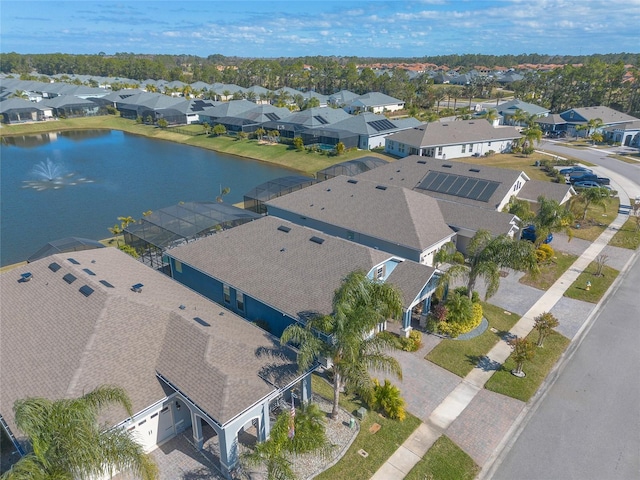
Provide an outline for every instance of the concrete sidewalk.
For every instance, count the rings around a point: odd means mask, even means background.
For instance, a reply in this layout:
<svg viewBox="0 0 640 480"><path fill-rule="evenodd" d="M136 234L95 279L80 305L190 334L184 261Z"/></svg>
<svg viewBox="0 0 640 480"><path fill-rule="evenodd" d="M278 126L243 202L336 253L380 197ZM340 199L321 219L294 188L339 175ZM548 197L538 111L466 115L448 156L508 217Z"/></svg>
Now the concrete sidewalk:
<svg viewBox="0 0 640 480"><path fill-rule="evenodd" d="M478 395L484 389L484 385L511 353L511 347L502 339L489 351L481 366L476 366L462 381L432 412L426 422L422 423L375 474L371 479L378 480L390 480L403 479L420 460L435 442L454 422ZM628 220L628 215L619 213L615 219L599 237L585 250L568 270L538 299L512 328L510 332L513 336L524 337L534 328L534 318L544 312L548 312L563 298L563 294L582 272L603 250L616 232ZM621 192L621 203L629 202L624 192Z"/></svg>

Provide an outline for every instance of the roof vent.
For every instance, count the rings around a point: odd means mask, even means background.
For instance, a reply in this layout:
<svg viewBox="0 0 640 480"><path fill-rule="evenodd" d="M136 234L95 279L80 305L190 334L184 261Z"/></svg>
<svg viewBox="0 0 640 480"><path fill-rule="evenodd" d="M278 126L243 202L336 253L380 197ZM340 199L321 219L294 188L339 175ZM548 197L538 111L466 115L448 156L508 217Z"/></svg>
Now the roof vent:
<svg viewBox="0 0 640 480"><path fill-rule="evenodd" d="M30 281L32 277L32 273L30 272L26 272L21 274L21 277L19 281L23 283L26 282Z"/></svg>
<svg viewBox="0 0 640 480"><path fill-rule="evenodd" d="M348 178L347 183L356 184L358 183L358 181L354 179L349 179Z"/></svg>
<svg viewBox="0 0 640 480"><path fill-rule="evenodd" d="M67 274L63 276L63 280L69 284L72 284L76 279L77 278L73 275L71 274Z"/></svg>
<svg viewBox="0 0 640 480"><path fill-rule="evenodd" d="M210 324L199 317L194 317L193 320L197 322L199 324L205 327L208 327L212 326Z"/></svg>
<svg viewBox="0 0 640 480"><path fill-rule="evenodd" d="M469 124L474 124L474 122L469 122Z"/></svg>
<svg viewBox="0 0 640 480"><path fill-rule="evenodd" d="M95 276L95 273L89 269L88 268L84 268L83 271L89 275L94 276Z"/></svg>
<svg viewBox="0 0 640 480"><path fill-rule="evenodd" d="M479 169L473 168L468 170L471 172L479 173L480 171Z"/></svg>
<svg viewBox="0 0 640 480"><path fill-rule="evenodd" d="M89 297L94 291L92 288L87 285L83 285L79 290L79 292L83 294L85 297Z"/></svg>
<svg viewBox="0 0 640 480"><path fill-rule="evenodd" d="M417 163L420 164L425 164L428 163L424 160L418 160Z"/></svg>
<svg viewBox="0 0 640 480"><path fill-rule="evenodd" d="M105 280L100 280L99 282L105 286L109 288L114 288L114 286L112 284Z"/></svg>
<svg viewBox="0 0 640 480"><path fill-rule="evenodd" d="M73 258L68 258L67 260L73 264L76 265L80 265L80 263L76 260Z"/></svg>
<svg viewBox="0 0 640 480"><path fill-rule="evenodd" d="M315 236L314 236L310 238L310 241L318 244L322 244L325 240L325 239Z"/></svg>
<svg viewBox="0 0 640 480"><path fill-rule="evenodd" d="M442 124L442 126L446 127L450 125L447 124Z"/></svg>
<svg viewBox="0 0 640 480"><path fill-rule="evenodd" d="M278 230L287 233L291 230L291 228L283 225L280 226L276 229Z"/></svg>
<svg viewBox="0 0 640 480"><path fill-rule="evenodd" d="M442 164L442 167L445 168L452 168L452 165L450 164Z"/></svg>
<svg viewBox="0 0 640 480"><path fill-rule="evenodd" d="M378 185L374 188L381 190L383 190L383 191L387 189L387 187L383 185Z"/></svg>
<svg viewBox="0 0 640 480"><path fill-rule="evenodd" d="M179 304L179 309L184 310L186 309L186 306L182 304L180 306Z"/></svg>
<svg viewBox="0 0 640 480"><path fill-rule="evenodd" d="M137 293L140 293L144 285L141 283L136 283L138 284L134 284L131 288L131 290Z"/></svg>

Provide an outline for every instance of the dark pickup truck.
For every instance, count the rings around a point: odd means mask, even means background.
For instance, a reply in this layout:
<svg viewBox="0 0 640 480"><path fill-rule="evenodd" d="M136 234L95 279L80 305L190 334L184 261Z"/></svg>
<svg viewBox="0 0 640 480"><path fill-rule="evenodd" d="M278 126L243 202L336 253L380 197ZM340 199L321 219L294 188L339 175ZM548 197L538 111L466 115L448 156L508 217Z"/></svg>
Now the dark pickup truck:
<svg viewBox="0 0 640 480"><path fill-rule="evenodd" d="M569 176L569 181L572 185L576 182L589 181L594 181L602 185L610 185L610 179L605 177L600 177L592 173L578 172Z"/></svg>

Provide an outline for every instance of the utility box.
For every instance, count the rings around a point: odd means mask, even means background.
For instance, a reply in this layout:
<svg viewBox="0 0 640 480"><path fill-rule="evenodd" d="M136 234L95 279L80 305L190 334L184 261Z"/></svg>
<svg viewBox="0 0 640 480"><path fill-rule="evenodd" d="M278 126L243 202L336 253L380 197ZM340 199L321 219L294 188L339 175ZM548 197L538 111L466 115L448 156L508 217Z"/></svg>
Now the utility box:
<svg viewBox="0 0 640 480"><path fill-rule="evenodd" d="M356 410L356 415L358 419L363 420L366 415L367 411L366 408L362 407L360 407L360 408Z"/></svg>

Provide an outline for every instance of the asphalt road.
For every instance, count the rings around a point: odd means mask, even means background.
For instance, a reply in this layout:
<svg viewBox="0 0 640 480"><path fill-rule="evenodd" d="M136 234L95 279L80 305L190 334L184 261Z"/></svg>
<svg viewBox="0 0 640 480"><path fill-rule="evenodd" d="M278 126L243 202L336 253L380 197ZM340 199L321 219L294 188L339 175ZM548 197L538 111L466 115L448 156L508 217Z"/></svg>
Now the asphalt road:
<svg viewBox="0 0 640 480"><path fill-rule="evenodd" d="M640 303L637 298L640 285L640 261L636 261L612 294L607 298L582 339L576 346L570 358L563 365L557 379L538 402L533 404L529 414L512 440L495 462L488 476L496 480L545 480L549 479L610 480L640 480Z"/></svg>
<svg viewBox="0 0 640 480"><path fill-rule="evenodd" d="M588 148L576 148L566 147L556 142L544 138L536 148L551 153L556 153L560 156L567 156L582 159L602 167L608 171L598 172L597 168L593 169L598 173L603 173L607 176L611 176L612 180L617 181L620 187L624 189L631 199L640 194L640 163L626 163L614 158L608 156L610 152L622 154L638 150L625 147L611 147L608 151Z"/></svg>

